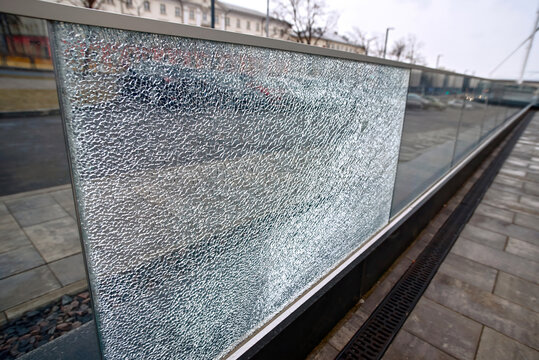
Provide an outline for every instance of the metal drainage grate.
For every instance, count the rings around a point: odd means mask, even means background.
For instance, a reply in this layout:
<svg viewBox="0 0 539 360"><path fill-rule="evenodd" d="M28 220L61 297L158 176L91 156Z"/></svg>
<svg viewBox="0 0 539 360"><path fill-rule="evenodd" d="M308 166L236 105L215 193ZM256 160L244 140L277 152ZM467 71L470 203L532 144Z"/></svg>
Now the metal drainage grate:
<svg viewBox="0 0 539 360"><path fill-rule="evenodd" d="M525 118L515 129L506 143L461 202L436 233L430 242L417 259L407 270L367 320L336 358L340 360L364 359L368 360L381 358L413 309L421 297L457 238L505 161L535 112L530 110Z"/></svg>

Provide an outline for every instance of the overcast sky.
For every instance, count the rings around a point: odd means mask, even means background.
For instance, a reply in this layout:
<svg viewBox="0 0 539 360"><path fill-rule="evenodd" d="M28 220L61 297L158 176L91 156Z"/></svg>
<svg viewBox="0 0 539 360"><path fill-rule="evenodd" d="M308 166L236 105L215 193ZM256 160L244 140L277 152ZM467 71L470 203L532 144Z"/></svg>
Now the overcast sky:
<svg viewBox="0 0 539 360"><path fill-rule="evenodd" d="M383 39L386 27L394 27L389 36L389 50L393 41L413 33L423 45L421 51L425 58L427 65L434 68L438 54L442 54L440 66L463 73L489 77L489 73L527 37L531 34L539 4L539 0L356 0L352 1L340 0L326 0L327 7L339 13L338 31L345 36L355 27L374 35L379 35ZM518 78L525 52L525 45L493 74L492 78ZM539 80L539 33L537 33L524 78L531 80ZM266 12L266 0L226 0L224 1Z"/></svg>

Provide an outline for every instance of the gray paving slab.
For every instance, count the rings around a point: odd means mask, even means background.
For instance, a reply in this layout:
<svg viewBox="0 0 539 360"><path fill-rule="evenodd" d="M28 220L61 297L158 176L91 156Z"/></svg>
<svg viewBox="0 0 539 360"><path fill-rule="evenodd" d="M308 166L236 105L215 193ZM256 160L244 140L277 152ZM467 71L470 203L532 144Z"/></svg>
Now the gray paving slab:
<svg viewBox="0 0 539 360"><path fill-rule="evenodd" d="M539 231L539 216L529 215L531 214L516 213L515 216L514 223L534 230Z"/></svg>
<svg viewBox="0 0 539 360"><path fill-rule="evenodd" d="M536 209L539 209L539 197L531 195L521 195L519 201L522 204L532 207Z"/></svg>
<svg viewBox="0 0 539 360"><path fill-rule="evenodd" d="M21 211L12 213L13 215L21 226L24 227L33 225L45 222L51 220L57 219L68 216L68 213L58 204L48 206Z"/></svg>
<svg viewBox="0 0 539 360"><path fill-rule="evenodd" d="M511 167L505 166L500 169L500 174L503 174L509 176L515 177L526 178L527 173L526 170L522 170L513 168Z"/></svg>
<svg viewBox="0 0 539 360"><path fill-rule="evenodd" d="M532 261L539 262L539 247L532 244L526 241L519 240L517 239L509 238L507 246L505 250L507 252L521 257Z"/></svg>
<svg viewBox="0 0 539 360"><path fill-rule="evenodd" d="M60 281L63 287L75 282L86 278L85 267L84 268L83 258L81 253L53 262L49 263L49 267L56 276Z"/></svg>
<svg viewBox="0 0 539 360"><path fill-rule="evenodd" d="M519 198L519 196L520 195L509 192L490 189L485 193L485 194L483 199L487 201L492 201L495 203L501 202L503 203L518 202Z"/></svg>
<svg viewBox="0 0 539 360"><path fill-rule="evenodd" d="M347 324L344 324L338 328L338 329L328 340L329 344L339 351L343 349L353 336L357 330L351 327Z"/></svg>
<svg viewBox="0 0 539 360"><path fill-rule="evenodd" d="M404 330L401 330L397 335L388 349L383 358L385 360L450 360L455 358Z"/></svg>
<svg viewBox="0 0 539 360"><path fill-rule="evenodd" d="M75 206L73 197L72 190L73 189L70 188L66 189L54 192L50 192L53 197L71 217L76 218L75 211Z"/></svg>
<svg viewBox="0 0 539 360"><path fill-rule="evenodd" d="M502 174L500 174L495 177L493 185L497 184L501 185L505 185L505 186L517 189L523 189L524 187L524 181L522 180L516 179L512 177L506 176Z"/></svg>
<svg viewBox="0 0 539 360"><path fill-rule="evenodd" d="M509 169L522 170L526 171L531 163L530 159L518 158L513 156L509 156L504 163L502 167L502 169Z"/></svg>
<svg viewBox="0 0 539 360"><path fill-rule="evenodd" d="M532 171L528 170L526 175L525 180L532 182L539 182L539 174L536 173Z"/></svg>
<svg viewBox="0 0 539 360"><path fill-rule="evenodd" d="M56 204L55 200L51 195L47 194L41 194L4 201L8 208L12 213L26 210L30 210L43 207L50 206Z"/></svg>
<svg viewBox="0 0 539 360"><path fill-rule="evenodd" d="M494 287L498 271L490 267L471 260L453 253L449 253L440 267L438 271L448 275L489 292L492 292Z"/></svg>
<svg viewBox="0 0 539 360"><path fill-rule="evenodd" d="M514 213L515 212L495 207L485 204L480 204L475 210L474 214L477 214L497 219L507 222L511 223L514 217Z"/></svg>
<svg viewBox="0 0 539 360"><path fill-rule="evenodd" d="M10 276L23 271L31 269L44 264L44 260L31 244L17 249L0 254L0 279Z"/></svg>
<svg viewBox="0 0 539 360"><path fill-rule="evenodd" d="M533 283L511 275L503 272L500 272L497 279L494 291L494 294L525 307L533 311L539 312L539 285Z"/></svg>
<svg viewBox="0 0 539 360"><path fill-rule="evenodd" d="M539 313L530 310L497 296L442 273L438 273L429 286L424 296L461 314L468 317L477 322L481 323L517 340L528 346L539 349L539 337L536 336L539 325Z"/></svg>
<svg viewBox="0 0 539 360"><path fill-rule="evenodd" d="M70 188L66 189L53 192L49 194L60 204L73 203L73 197L72 190L73 189Z"/></svg>
<svg viewBox="0 0 539 360"><path fill-rule="evenodd" d="M461 233L460 236L478 243L498 249L503 250L505 247L508 237L505 235L497 233L477 227L471 224L467 224L464 229Z"/></svg>
<svg viewBox="0 0 539 360"><path fill-rule="evenodd" d="M527 160L513 156L508 156L505 163L512 166L518 167L522 167L526 168L531 162L530 160Z"/></svg>
<svg viewBox="0 0 539 360"><path fill-rule="evenodd" d="M81 252L81 248L77 226L73 218L69 217L58 219L24 228L26 233L34 245L46 261L50 262L64 258Z"/></svg>
<svg viewBox="0 0 539 360"><path fill-rule="evenodd" d="M493 195L483 197L482 203L491 205L500 208L504 209L538 215L539 213L539 209L535 207L525 204L516 200L512 196L511 198L506 195L502 196L506 199L495 198L497 197ZM519 194L511 193L506 192L495 189L491 189L490 191L496 191L497 193L512 194L510 195L520 196Z"/></svg>
<svg viewBox="0 0 539 360"><path fill-rule="evenodd" d="M539 245L539 231L525 227L489 217L481 215L475 215L470 219L469 224L488 230L492 231L515 238L533 243Z"/></svg>
<svg viewBox="0 0 539 360"><path fill-rule="evenodd" d="M18 225L13 218L10 221L2 224L0 224L0 253L2 253L16 249L24 246L31 245L31 243L26 235Z"/></svg>
<svg viewBox="0 0 539 360"><path fill-rule="evenodd" d="M478 360L534 360L539 359L539 352L512 339L488 327L485 327L481 338L476 358Z"/></svg>
<svg viewBox="0 0 539 360"><path fill-rule="evenodd" d="M502 191L512 193L519 195L523 195L527 194L521 185L521 187L516 187L498 183L494 182L490 185L489 189L494 190Z"/></svg>
<svg viewBox="0 0 539 360"><path fill-rule="evenodd" d="M525 182L523 185L524 191L532 195L539 196L539 183L529 182Z"/></svg>
<svg viewBox="0 0 539 360"><path fill-rule="evenodd" d="M482 325L474 321L444 307L426 298L421 298L408 318L404 325L404 329L432 345L457 358L465 360L473 360L479 341L482 329Z"/></svg>
<svg viewBox="0 0 539 360"><path fill-rule="evenodd" d="M16 221L14 217L8 212L7 213L1 214L0 215L0 225L5 224L11 223L14 222L16 223Z"/></svg>
<svg viewBox="0 0 539 360"><path fill-rule="evenodd" d="M61 287L60 283L56 279L48 267L46 265L0 280L0 304L0 311L2 311Z"/></svg>
<svg viewBox="0 0 539 360"><path fill-rule="evenodd" d="M339 352L339 351L335 349L335 348L328 343L326 343L326 344L306 358L306 360L334 360L337 356Z"/></svg>
<svg viewBox="0 0 539 360"><path fill-rule="evenodd" d="M528 260L507 252L502 251L467 240L463 238L459 238L453 247L451 252L471 260L528 280L534 282L539 282L538 273L539 275L539 263Z"/></svg>
<svg viewBox="0 0 539 360"><path fill-rule="evenodd" d="M8 215L9 213L9 212L6 206L3 202L0 202L0 218L4 215Z"/></svg>

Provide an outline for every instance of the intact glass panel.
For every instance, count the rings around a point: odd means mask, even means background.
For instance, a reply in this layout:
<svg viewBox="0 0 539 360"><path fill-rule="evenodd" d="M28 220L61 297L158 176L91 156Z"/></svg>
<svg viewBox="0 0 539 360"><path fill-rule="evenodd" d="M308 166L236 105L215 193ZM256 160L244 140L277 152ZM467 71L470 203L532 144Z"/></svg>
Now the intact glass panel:
<svg viewBox="0 0 539 360"><path fill-rule="evenodd" d="M224 356L291 303L388 222L396 170L409 73L405 69L318 56L200 40L52 22L55 58L84 244L104 355L108 358L204 359Z"/></svg>
<svg viewBox="0 0 539 360"><path fill-rule="evenodd" d="M463 94L464 78L460 76L413 69L411 73L401 145L392 211L393 216L427 189L450 169L452 162L458 128L465 100Z"/></svg>
<svg viewBox="0 0 539 360"><path fill-rule="evenodd" d="M458 130L457 141L453 163L455 164L476 147L480 139L482 123L485 116L486 106L486 102L483 95L485 90L482 85L485 85L478 78L464 78L462 114Z"/></svg>

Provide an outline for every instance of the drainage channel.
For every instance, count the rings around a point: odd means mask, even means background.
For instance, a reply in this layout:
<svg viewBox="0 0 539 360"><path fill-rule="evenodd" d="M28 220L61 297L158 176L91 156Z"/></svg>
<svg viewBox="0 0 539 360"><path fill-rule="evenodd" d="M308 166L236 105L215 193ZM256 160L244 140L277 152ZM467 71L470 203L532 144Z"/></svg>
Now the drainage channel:
<svg viewBox="0 0 539 360"><path fill-rule="evenodd" d="M425 249L403 275L337 357L338 360L373 359L381 359L387 349L428 286L438 269L494 179L536 111L529 111L515 129L501 150L494 158L491 163L465 196L462 201L439 229Z"/></svg>

